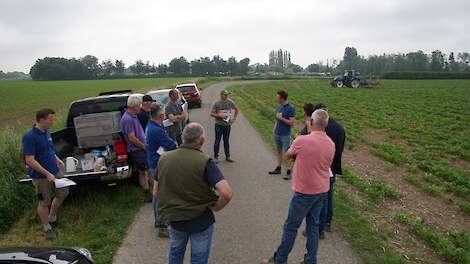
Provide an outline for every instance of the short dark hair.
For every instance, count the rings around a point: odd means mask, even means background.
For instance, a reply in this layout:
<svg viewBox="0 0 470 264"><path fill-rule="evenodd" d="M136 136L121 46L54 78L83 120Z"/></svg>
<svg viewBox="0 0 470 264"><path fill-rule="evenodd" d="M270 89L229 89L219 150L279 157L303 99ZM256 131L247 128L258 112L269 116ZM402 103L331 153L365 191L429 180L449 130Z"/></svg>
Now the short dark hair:
<svg viewBox="0 0 470 264"><path fill-rule="evenodd" d="M277 92L277 93L280 97L282 99L287 100L288 96L288 93L286 91L282 90L280 91Z"/></svg>
<svg viewBox="0 0 470 264"><path fill-rule="evenodd" d="M311 103L305 103L303 107L303 109L306 115L310 117L313 113L315 109L315 105L314 105Z"/></svg>
<svg viewBox="0 0 470 264"><path fill-rule="evenodd" d="M171 97L176 91L176 89L171 89L169 92L169 96Z"/></svg>
<svg viewBox="0 0 470 264"><path fill-rule="evenodd" d="M46 118L50 115L54 115L55 113L55 111L49 108L43 108L45 109L40 109L40 110L36 112L36 121L38 122L42 119L48 119Z"/></svg>
<svg viewBox="0 0 470 264"><path fill-rule="evenodd" d="M153 103L150 108L149 111L151 118L153 118L157 117L163 113L163 109L162 108L159 104Z"/></svg>

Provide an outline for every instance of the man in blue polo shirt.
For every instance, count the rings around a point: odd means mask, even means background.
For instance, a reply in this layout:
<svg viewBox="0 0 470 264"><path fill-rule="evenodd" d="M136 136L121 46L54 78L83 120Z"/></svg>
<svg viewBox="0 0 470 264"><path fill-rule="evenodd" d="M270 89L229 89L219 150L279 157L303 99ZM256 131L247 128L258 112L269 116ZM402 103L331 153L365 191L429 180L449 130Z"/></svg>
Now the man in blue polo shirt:
<svg viewBox="0 0 470 264"><path fill-rule="evenodd" d="M159 237L168 237L168 232L167 225L159 220L157 207L158 205L158 194L157 190L158 186L158 180L156 170L160 156L164 151L168 151L176 149L176 144L167 134L163 126L163 122L165 118L164 108L157 104L152 104L149 109L149 113L151 118L147 124L146 131L146 149L148 162L150 170L150 175L153 180L153 196L152 203L154 208L155 222L155 227L159 229Z"/></svg>
<svg viewBox="0 0 470 264"><path fill-rule="evenodd" d="M274 140L276 145L277 151L277 156L278 162L277 166L274 170L269 172L269 174L281 174L281 170L285 154L289 148L291 143L291 130L295 123L295 110L293 106L289 104L288 99L288 93L284 91L278 91L277 96L277 101L279 105L276 111L276 121L275 125L273 129ZM290 164L287 169L286 174L284 177L285 180L290 180L291 176Z"/></svg>
<svg viewBox="0 0 470 264"><path fill-rule="evenodd" d="M45 237L49 240L53 240L57 237L51 226L57 221L57 214L60 206L69 193L67 188L56 189L54 183L56 177L59 177L59 166L64 167L63 162L56 156L51 136L48 130L53 125L55 112L51 109L41 109L36 114L36 122L33 126L23 137L22 143L25 162L28 166L28 173L31 179L39 201L37 211L42 224Z"/></svg>

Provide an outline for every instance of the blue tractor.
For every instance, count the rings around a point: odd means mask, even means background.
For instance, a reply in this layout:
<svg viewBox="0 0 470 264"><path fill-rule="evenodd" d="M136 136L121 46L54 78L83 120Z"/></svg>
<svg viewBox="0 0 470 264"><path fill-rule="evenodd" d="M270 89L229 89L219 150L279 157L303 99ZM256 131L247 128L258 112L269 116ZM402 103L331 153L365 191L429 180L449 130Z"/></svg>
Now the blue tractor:
<svg viewBox="0 0 470 264"><path fill-rule="evenodd" d="M361 85L361 79L360 74L358 71L352 70L348 70L342 75L336 76L330 83L332 87L341 88L345 86L351 88L359 88Z"/></svg>

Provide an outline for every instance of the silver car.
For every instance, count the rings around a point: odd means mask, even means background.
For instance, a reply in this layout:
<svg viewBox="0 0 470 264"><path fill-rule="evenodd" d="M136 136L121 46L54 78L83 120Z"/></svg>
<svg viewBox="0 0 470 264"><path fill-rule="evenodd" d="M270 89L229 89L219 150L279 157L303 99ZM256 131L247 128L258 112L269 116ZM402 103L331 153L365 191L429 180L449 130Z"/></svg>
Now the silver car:
<svg viewBox="0 0 470 264"><path fill-rule="evenodd" d="M165 106L169 103L170 100L169 95L169 91L172 89L165 89L161 90L156 90L150 91L146 94L149 95L159 104ZM188 113L187 117L186 122L190 122L189 121L188 102L186 100L183 96L180 91L176 90L178 92L179 98L179 102L181 103L183 110L187 113Z"/></svg>

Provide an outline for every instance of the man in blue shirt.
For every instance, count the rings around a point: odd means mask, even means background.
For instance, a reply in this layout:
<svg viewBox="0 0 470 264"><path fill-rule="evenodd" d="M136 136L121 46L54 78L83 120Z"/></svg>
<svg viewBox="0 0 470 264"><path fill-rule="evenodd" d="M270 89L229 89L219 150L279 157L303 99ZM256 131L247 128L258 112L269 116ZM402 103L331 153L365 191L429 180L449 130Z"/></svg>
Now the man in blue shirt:
<svg viewBox="0 0 470 264"><path fill-rule="evenodd" d="M39 201L37 211L43 226L43 230L45 237L49 240L54 240L57 236L50 226L57 221L57 214L60 206L68 194L68 188L64 188L56 189L54 183L56 177L59 177L59 168L64 166L63 162L56 156L51 136L48 130L53 125L55 112L51 109L41 109L36 114L36 122L33 126L23 137L22 143L23 145L23 153L25 162L28 166L28 173L36 192Z"/></svg>
<svg viewBox="0 0 470 264"><path fill-rule="evenodd" d="M295 110L293 106L289 104L288 99L288 93L284 91L279 91L277 94L277 101L279 105L276 111L276 121L275 125L273 129L274 140L276 145L277 151L277 156L278 162L277 166L274 170L269 172L269 174L281 174L281 170L285 154L289 148L291 143L291 130L295 123ZM291 176L290 164L287 169L286 174L284 177L285 180L290 180Z"/></svg>
<svg viewBox="0 0 470 264"><path fill-rule="evenodd" d="M146 150L150 173L150 175L153 180L153 196L152 203L154 208L155 222L155 227L159 229L159 237L168 237L168 232L167 225L159 220L157 207L158 205L158 195L157 197L158 182L156 170L158 162L163 151L168 151L176 149L176 144L167 134L163 126L163 121L165 117L164 109L159 104L152 104L149 109L149 113L151 118L148 123L146 129Z"/></svg>

